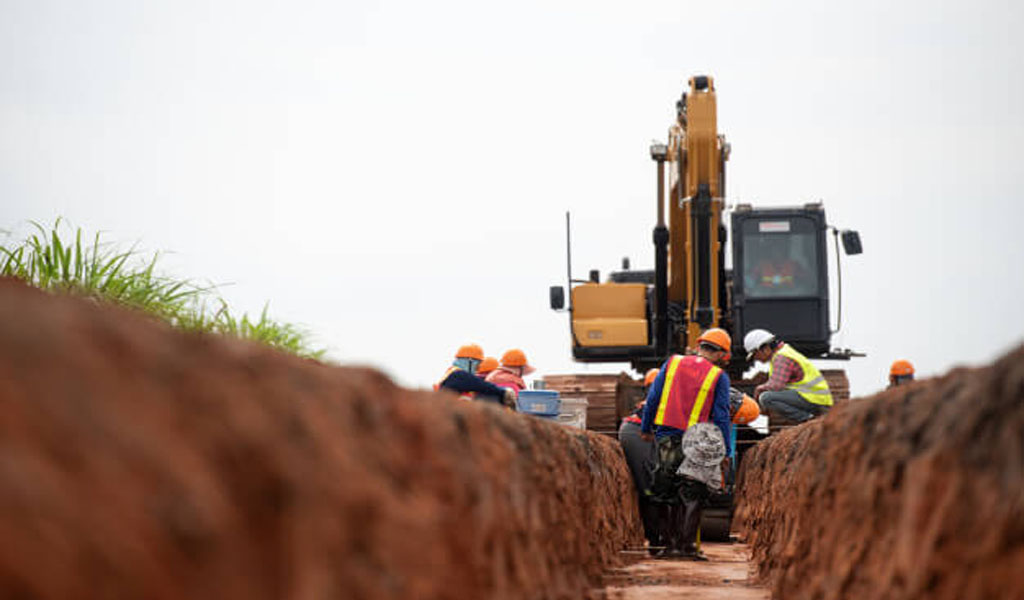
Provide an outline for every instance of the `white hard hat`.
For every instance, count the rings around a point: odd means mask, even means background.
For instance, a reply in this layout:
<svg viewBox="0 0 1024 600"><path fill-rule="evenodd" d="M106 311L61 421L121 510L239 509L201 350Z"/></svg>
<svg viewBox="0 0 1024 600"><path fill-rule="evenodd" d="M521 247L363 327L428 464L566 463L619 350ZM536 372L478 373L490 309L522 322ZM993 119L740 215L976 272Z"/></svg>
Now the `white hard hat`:
<svg viewBox="0 0 1024 600"><path fill-rule="evenodd" d="M762 346L774 340L775 336L769 331L762 329L755 329L748 332L744 338L744 347L747 352L747 358L749 361L754 352Z"/></svg>

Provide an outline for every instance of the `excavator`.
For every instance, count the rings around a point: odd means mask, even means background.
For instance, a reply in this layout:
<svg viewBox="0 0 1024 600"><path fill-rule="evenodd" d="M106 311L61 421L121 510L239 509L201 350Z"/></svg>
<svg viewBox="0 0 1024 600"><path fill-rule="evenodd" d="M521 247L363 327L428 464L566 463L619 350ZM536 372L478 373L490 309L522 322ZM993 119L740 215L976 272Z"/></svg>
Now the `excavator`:
<svg viewBox="0 0 1024 600"><path fill-rule="evenodd" d="M574 360L589 363L628 363L639 372L661 365L671 354L692 351L700 334L710 328L721 327L730 333L734 350L727 369L735 387L744 387L743 376L750 366L742 349L744 334L755 328L767 329L811 359L847 360L858 354L848 349L832 348L831 338L841 320L841 290L840 239L846 255L862 253L859 233L829 225L821 202L779 207L726 206L726 165L732 149L717 129L716 92L713 77L701 75L689 78L688 87L676 104L676 118L669 128L666 142L654 142L649 153L656 165L657 187L653 270L631 270L628 259L602 283L599 272L591 269L588 280L572 279L568 213L567 217L569 316ZM727 539L732 505L731 491L714 496L701 526L704 539ZM832 330L830 320L828 233L835 243L838 294L837 327ZM848 396L848 382L844 370L823 369L837 402ZM565 288L553 285L548 293L552 310L565 310ZM726 246L731 240L731 266L726 263Z"/></svg>

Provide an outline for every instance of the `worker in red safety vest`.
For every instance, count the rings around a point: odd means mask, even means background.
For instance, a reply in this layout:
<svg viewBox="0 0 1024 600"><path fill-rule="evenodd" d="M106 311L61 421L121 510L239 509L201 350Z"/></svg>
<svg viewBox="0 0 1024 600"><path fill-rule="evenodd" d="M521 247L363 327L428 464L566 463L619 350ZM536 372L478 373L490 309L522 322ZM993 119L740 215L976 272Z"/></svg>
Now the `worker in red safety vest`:
<svg viewBox="0 0 1024 600"><path fill-rule="evenodd" d="M503 354L498 368L494 370L487 376L486 381L502 387L511 388L518 392L527 388L523 377L535 372L535 368L529 364L525 354L521 349L514 348L507 351Z"/></svg>
<svg viewBox="0 0 1024 600"><path fill-rule="evenodd" d="M697 535L704 507L713 487L721 486L729 464L727 453L730 425L729 376L714 363L725 360L731 348L731 338L724 330L716 329L701 334L696 355L673 355L662 366L647 396L642 417L641 436L647 440L657 440L657 461L651 499L669 506L659 528L666 546L659 556L707 560L697 545Z"/></svg>
<svg viewBox="0 0 1024 600"><path fill-rule="evenodd" d="M652 471L656 461L656 446L652 440L646 440L641 437L642 413L647 392L658 374L660 369L652 368L645 375L643 383L643 399L637 403L634 412L622 419L618 433L618 439L621 446L636 489L641 520L646 538L653 554L653 548L661 546L658 524L658 507L651 499Z"/></svg>
<svg viewBox="0 0 1024 600"><path fill-rule="evenodd" d="M499 387L482 380L474 374L485 356L482 349L478 344L468 344L460 347L456 353L454 361L442 377L434 386L435 391L445 389L456 392L463 400L470 400L479 399L506 405L515 405L515 391Z"/></svg>

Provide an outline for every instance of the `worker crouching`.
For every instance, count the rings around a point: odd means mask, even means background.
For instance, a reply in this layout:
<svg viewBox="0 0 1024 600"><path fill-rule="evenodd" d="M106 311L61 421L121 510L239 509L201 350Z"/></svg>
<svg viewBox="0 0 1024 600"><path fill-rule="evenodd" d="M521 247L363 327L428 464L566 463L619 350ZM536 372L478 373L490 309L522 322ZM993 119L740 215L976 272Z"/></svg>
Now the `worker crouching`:
<svg viewBox="0 0 1024 600"><path fill-rule="evenodd" d="M823 375L805 356L764 329L756 329L747 333L744 339L744 346L748 353L748 360L752 359L769 364L769 380L755 389L754 397L768 416L770 425L787 424L799 424L828 412L834 404L828 384Z"/></svg>
<svg viewBox="0 0 1024 600"><path fill-rule="evenodd" d="M653 500L669 506L660 528L665 546L659 556L706 560L696 543L703 510L712 490L722 486L723 472L729 469L726 442L730 435L730 384L728 375L713 363L724 360L730 348L729 336L723 330L710 330L699 338L697 356L673 355L661 368L647 396L641 426L641 435L646 439L657 439L657 465L654 472Z"/></svg>

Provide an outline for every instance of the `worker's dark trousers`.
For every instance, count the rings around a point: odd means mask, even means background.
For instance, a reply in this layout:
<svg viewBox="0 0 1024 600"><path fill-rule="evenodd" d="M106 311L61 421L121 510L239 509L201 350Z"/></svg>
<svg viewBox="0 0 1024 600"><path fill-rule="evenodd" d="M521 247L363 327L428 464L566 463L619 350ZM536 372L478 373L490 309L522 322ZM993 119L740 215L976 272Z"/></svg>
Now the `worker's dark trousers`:
<svg viewBox="0 0 1024 600"><path fill-rule="evenodd" d="M652 473L654 465L657 459L657 451L655 443L643 440L640 436L640 425L633 422L623 421L618 432L618 438L620 443L637 492L639 510L646 538L653 547L659 545L657 508L650 499L650 490L653 478Z"/></svg>
<svg viewBox="0 0 1024 600"><path fill-rule="evenodd" d="M762 393L759 398L759 403L764 413L768 415L770 421L786 423L801 423L823 414L828 411L830 407L812 403L803 398L798 392L789 389L778 391L767 391Z"/></svg>
<svg viewBox="0 0 1024 600"><path fill-rule="evenodd" d="M696 551L696 541L704 507L710 495L709 487L701 482L684 476L679 492L681 500L680 504L672 506L673 518L673 524L671 528L672 538L669 544L670 548L685 553L692 553Z"/></svg>
<svg viewBox="0 0 1024 600"><path fill-rule="evenodd" d="M683 459L680 436L673 435L656 438L654 469L651 479L650 513L654 524L654 537L650 538L652 546L665 546L666 551L675 535L675 509L680 500L679 491L680 477L675 473Z"/></svg>
<svg viewBox="0 0 1024 600"><path fill-rule="evenodd" d="M640 515L645 537L648 541L649 546L654 547L663 546L662 533L659 522L659 512L663 506L646 497L640 497L638 501Z"/></svg>

